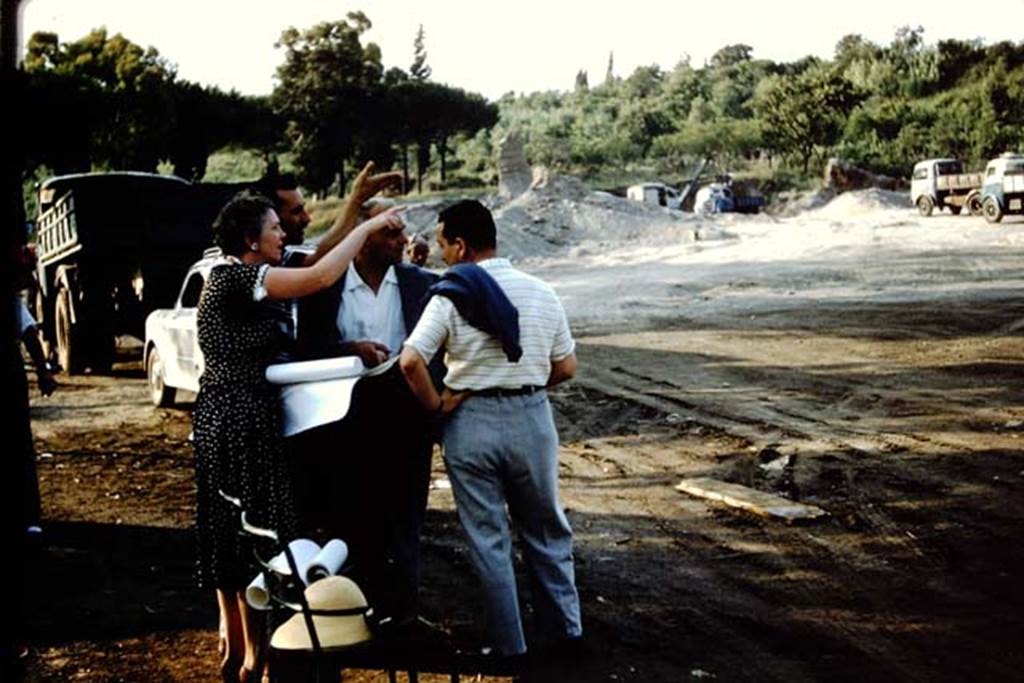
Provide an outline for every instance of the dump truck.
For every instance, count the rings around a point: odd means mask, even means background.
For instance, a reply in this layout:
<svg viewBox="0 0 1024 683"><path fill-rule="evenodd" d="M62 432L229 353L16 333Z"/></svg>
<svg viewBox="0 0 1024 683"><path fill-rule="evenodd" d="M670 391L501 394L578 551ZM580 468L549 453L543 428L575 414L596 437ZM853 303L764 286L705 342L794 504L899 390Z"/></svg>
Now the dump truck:
<svg viewBox="0 0 1024 683"><path fill-rule="evenodd" d="M727 176L702 186L697 191L694 198L693 211L700 214L712 214L732 212L741 213L757 213L766 204L763 197L738 192L731 178Z"/></svg>
<svg viewBox="0 0 1024 683"><path fill-rule="evenodd" d="M965 206L972 215L982 215L982 200L981 189L983 182L983 173L965 173L963 162L957 159L943 158L920 161L914 166L911 183L911 199L922 216L931 216L935 209L947 208L954 215L959 215Z"/></svg>
<svg viewBox="0 0 1024 683"><path fill-rule="evenodd" d="M174 304L184 273L212 242L211 225L221 206L247 184L195 184L173 176L128 172L78 174L49 178L39 188L40 213L36 222L37 266L35 277L35 311L47 345L65 371L73 375L87 368L100 373L108 371L113 360L118 335L130 335L143 339L145 319L149 311Z"/></svg>
<svg viewBox="0 0 1024 683"><path fill-rule="evenodd" d="M982 191L982 210L987 222L994 223L1001 221L1005 214L1024 214L1024 155L1013 153L1005 153L987 163Z"/></svg>

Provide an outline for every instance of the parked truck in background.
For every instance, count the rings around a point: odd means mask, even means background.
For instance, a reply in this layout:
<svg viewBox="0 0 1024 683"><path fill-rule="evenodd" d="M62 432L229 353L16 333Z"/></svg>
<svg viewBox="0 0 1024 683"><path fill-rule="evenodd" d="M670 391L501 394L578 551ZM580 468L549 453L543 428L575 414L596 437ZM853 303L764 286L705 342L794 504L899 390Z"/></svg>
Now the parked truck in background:
<svg viewBox="0 0 1024 683"><path fill-rule="evenodd" d="M701 214L712 214L732 212L743 213L757 213L766 203L762 196L749 194L742 186L736 185L730 176L725 176L700 187L695 194L693 212Z"/></svg>
<svg viewBox="0 0 1024 683"><path fill-rule="evenodd" d="M714 161L710 158L704 158L690 180L684 184L680 190L660 182L649 182L630 186L627 190L627 198L632 200L678 210L709 214L726 212L757 213L766 203L765 198L744 183L736 183L730 174L705 175L705 171Z"/></svg>
<svg viewBox="0 0 1024 683"><path fill-rule="evenodd" d="M65 371L74 374L90 367L95 373L108 371L114 358L117 336L127 334L143 339L145 318L150 311L173 304L187 269L211 243L210 226L220 208L243 184L193 184L176 177L142 173L121 172L80 174L50 178L39 189L40 213L37 222L36 316L45 339Z"/></svg>
<svg viewBox="0 0 1024 683"><path fill-rule="evenodd" d="M927 159L914 165L911 183L911 200L917 207L922 216L930 216L936 208L948 208L952 214L958 215L965 206L972 215L981 215L982 209L981 192L983 173L965 173L963 163L955 159Z"/></svg>
<svg viewBox="0 0 1024 683"><path fill-rule="evenodd" d="M1024 214L1024 155L1013 153L1005 153L987 163L984 178L982 190L982 210L987 222L994 223L1001 221L1005 214Z"/></svg>
<svg viewBox="0 0 1024 683"><path fill-rule="evenodd" d="M678 190L663 183L657 182L649 182L630 186L627 190L627 198L639 202L666 207L672 209L680 209L681 196Z"/></svg>

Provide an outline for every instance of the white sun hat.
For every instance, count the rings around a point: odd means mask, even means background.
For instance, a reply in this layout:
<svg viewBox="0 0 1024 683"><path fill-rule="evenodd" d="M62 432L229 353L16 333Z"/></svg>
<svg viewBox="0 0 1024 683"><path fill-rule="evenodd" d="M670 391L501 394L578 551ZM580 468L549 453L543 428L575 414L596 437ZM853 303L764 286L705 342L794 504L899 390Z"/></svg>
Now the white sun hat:
<svg viewBox="0 0 1024 683"><path fill-rule="evenodd" d="M369 640L372 636L365 618L369 608L364 594L355 582L345 576L330 576L313 583L305 589L305 596L311 610L337 610L345 613L336 615L313 615L312 620L321 647L327 648L354 645ZM274 631L270 647L281 650L312 650L312 643L304 616L301 612L295 614Z"/></svg>

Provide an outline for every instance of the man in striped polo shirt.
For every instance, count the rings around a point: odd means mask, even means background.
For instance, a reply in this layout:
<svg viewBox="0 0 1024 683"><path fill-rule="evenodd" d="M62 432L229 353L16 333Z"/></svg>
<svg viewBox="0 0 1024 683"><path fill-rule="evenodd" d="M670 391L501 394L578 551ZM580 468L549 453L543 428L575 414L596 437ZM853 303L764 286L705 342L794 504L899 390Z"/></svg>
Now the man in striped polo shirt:
<svg viewBox="0 0 1024 683"><path fill-rule="evenodd" d="M489 211L475 199L457 203L439 214L436 236L446 264L469 277L459 298L444 290L445 276L431 291L436 292L404 346L400 361L405 378L425 409L447 419L444 432L445 461L473 566L483 587L490 645L498 656L514 656L526 653L511 552L510 516L522 541L524 557L536 582L534 594L537 631L561 648L577 646L582 635L579 599L574 578L572 531L558 500L557 436L545 388L573 377L577 367L574 344L562 305L549 285L512 267L507 259L497 256L495 223ZM443 393L438 394L427 373L427 363L441 347L446 350L447 371Z"/></svg>

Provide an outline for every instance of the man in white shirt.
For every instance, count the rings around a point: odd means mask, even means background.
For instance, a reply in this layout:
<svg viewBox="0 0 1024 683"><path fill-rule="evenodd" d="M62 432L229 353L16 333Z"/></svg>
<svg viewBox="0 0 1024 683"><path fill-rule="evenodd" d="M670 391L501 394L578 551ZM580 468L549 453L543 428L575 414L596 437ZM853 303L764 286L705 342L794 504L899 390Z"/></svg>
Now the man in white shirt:
<svg viewBox="0 0 1024 683"><path fill-rule="evenodd" d="M349 231L363 219L359 214L364 203L371 200L376 194L389 188L401 186L403 175L399 172L373 173L376 164L370 160L355 178L350 196L328 231L319 239L314 247L304 247L305 231L312 220L297 180L294 174L273 172L260 179L251 189L264 196L272 202L285 234L285 248L281 266L286 267L302 267L312 265L345 237ZM281 329L288 339L295 341L297 337L298 300L272 301L270 305L276 312ZM293 355L302 355L300 349L284 348L280 360L287 360Z"/></svg>
<svg viewBox="0 0 1024 683"><path fill-rule="evenodd" d="M491 647L500 656L514 656L526 653L511 553L510 515L523 543L524 558L537 585L533 592L537 630L562 645L578 644L582 635L579 599L575 585L571 529L558 500L557 437L545 388L573 377L577 367L573 341L562 305L549 285L518 270L497 255L495 226L490 212L480 203L469 199L440 212L436 234L445 262L454 267L443 276L417 325L405 342L399 364L412 390L426 410L448 418L444 431L445 461L456 502L459 519L470 547L470 558L483 588ZM442 393L436 391L427 371L427 362L442 346L446 351L447 372ZM457 296L442 293L452 271L455 288L466 286Z"/></svg>
<svg viewBox="0 0 1024 683"><path fill-rule="evenodd" d="M349 413L342 421L318 430L296 443L300 489L311 492L303 513L307 523L346 540L357 568L356 580L367 592L376 615L410 623L417 614L420 567L419 538L427 502L434 431L427 416L412 396L397 366L382 375L362 379L355 388ZM357 354L367 367L374 367L398 355L409 330L415 326L423 310L424 298L437 275L401 261L408 238L403 229L385 229L369 237L359 254L335 286L300 303L298 346L310 358ZM444 369L440 355L432 368L439 384Z"/></svg>

